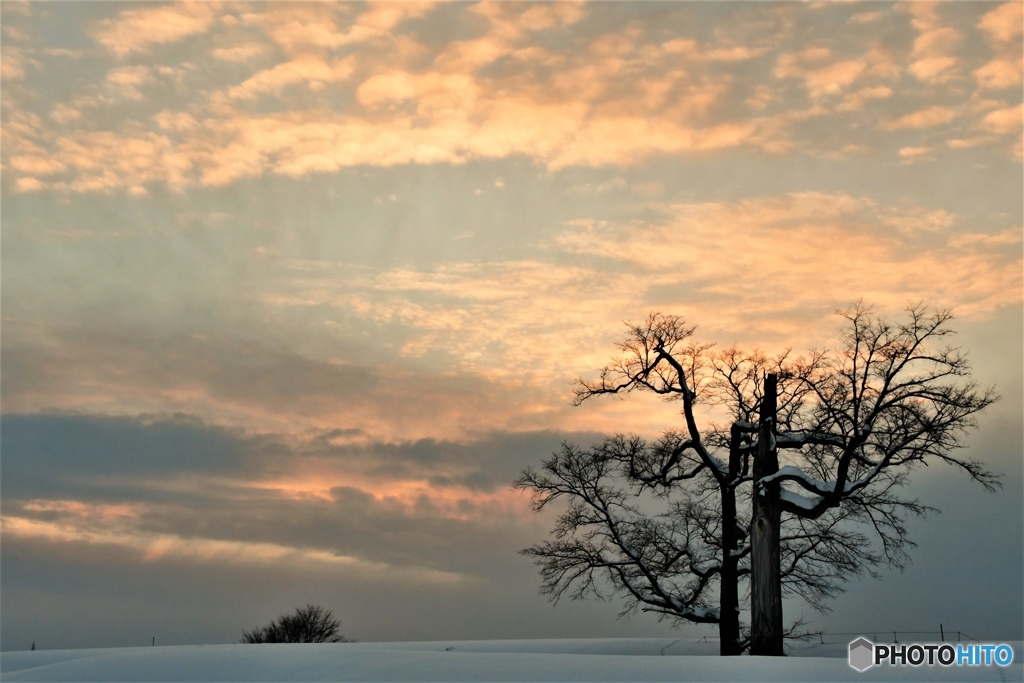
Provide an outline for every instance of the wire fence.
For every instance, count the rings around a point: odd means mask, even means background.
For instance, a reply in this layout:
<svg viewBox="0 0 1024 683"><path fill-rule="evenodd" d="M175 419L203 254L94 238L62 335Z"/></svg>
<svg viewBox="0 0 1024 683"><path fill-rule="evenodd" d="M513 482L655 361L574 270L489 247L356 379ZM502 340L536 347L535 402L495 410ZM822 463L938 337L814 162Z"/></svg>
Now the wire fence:
<svg viewBox="0 0 1024 683"><path fill-rule="evenodd" d="M816 639L822 644L827 644L843 642L841 638L833 638L839 636L857 636L866 637L870 635L874 642L887 642L887 638L891 634L893 643L900 643L900 636L904 637L904 642L908 642L908 636L917 636L909 639L913 641L925 640L922 636L931 636L933 641L937 635L940 642L962 642L966 641L981 642L980 640L961 631L946 631L942 625L938 631L900 631L866 630L855 632L812 631L801 635L800 639L812 642Z"/></svg>

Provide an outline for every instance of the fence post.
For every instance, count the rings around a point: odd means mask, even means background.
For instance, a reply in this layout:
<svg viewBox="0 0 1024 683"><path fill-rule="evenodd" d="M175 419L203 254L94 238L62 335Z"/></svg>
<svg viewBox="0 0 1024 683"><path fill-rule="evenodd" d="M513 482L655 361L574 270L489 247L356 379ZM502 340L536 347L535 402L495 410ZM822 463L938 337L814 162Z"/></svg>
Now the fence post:
<svg viewBox="0 0 1024 683"><path fill-rule="evenodd" d="M894 631L894 643L898 643L897 634L898 633Z"/></svg>
<svg viewBox="0 0 1024 683"><path fill-rule="evenodd" d="M944 642L944 635L943 626L940 622L940 642Z"/></svg>

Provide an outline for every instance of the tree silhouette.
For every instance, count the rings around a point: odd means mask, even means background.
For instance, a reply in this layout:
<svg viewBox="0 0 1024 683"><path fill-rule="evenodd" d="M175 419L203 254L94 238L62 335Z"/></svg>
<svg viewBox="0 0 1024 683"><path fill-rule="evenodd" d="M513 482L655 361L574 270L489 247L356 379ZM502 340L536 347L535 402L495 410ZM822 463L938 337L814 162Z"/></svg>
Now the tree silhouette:
<svg viewBox="0 0 1024 683"><path fill-rule="evenodd" d="M998 477L977 460L957 456L965 435L977 425L975 416L998 399L993 388L982 390L972 381L966 352L943 341L954 333L948 324L952 317L948 311L930 311L922 305L908 307L906 321L893 323L873 313L869 307L860 304L840 313L846 320L839 350L815 355L813 366L797 381L810 392L791 429L782 430L773 405L762 405L758 457L754 486L754 522L752 526L752 654L782 655L782 608L779 593L779 519L783 514L801 520L819 520L838 509L854 510L878 531L886 557L898 563L905 555L906 536L900 513L921 507L899 497L899 490L916 467L939 461L954 466L991 492L1000 485ZM780 468L779 449L791 449L798 454Z"/></svg>
<svg viewBox="0 0 1024 683"><path fill-rule="evenodd" d="M762 654L766 618L770 618L770 638L781 654L782 640L800 624L782 628L781 596L794 593L822 612L850 576L873 570L882 561L901 568L908 560L905 517L933 509L898 495L908 470L929 455L957 465L990 489L996 478L977 462L953 457L959 436L973 425L972 416L996 399L992 392L978 393L972 382L955 382L968 374L965 357L953 348L928 356L921 341L944 334L949 315L910 308L911 324L895 328L860 306L844 313L848 324L839 352L813 352L802 358L787 352L774 358L733 348L720 352L691 340L694 330L677 317L651 314L643 325L630 326L619 357L606 366L596 382L578 381L576 405L599 395L647 391L681 402L685 429L670 431L653 444L637 437L615 436L587 450L567 443L537 471L527 467L514 486L531 492L536 511L561 498L569 503L553 529L554 540L524 550L541 566L542 590L554 598L600 595L607 584L626 598L626 608L655 612L674 619L719 625L722 655L736 655L748 646ZM728 426L698 425L697 402L724 407L733 421ZM740 622L740 585L753 575L752 600L753 633ZM812 500L782 485L791 480L820 497ZM916 365L928 358L944 369L922 374ZM858 421L873 437L862 439L851 425ZM876 396L885 396L890 404L874 408ZM779 469L779 448L791 455ZM846 461L843 483L831 488ZM768 575L772 591L756 585ZM882 367L882 357L891 359L892 367Z"/></svg>
<svg viewBox="0 0 1024 683"><path fill-rule="evenodd" d="M257 628L251 631L243 631L242 643L256 644L265 643L325 643L352 642L338 633L340 622L332 617L332 612L316 605L308 604L303 608L296 608L295 613L278 617L267 626Z"/></svg>

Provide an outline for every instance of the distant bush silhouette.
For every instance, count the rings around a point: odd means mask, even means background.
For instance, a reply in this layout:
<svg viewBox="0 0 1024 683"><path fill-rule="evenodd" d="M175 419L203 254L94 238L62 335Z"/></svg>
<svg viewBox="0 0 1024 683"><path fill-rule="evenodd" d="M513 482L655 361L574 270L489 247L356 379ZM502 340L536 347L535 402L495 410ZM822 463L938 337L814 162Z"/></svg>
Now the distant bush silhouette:
<svg viewBox="0 0 1024 683"><path fill-rule="evenodd" d="M338 633L340 622L332 617L332 612L317 605L307 604L305 608L296 608L295 613L279 617L267 626L248 631L243 631L242 643L254 644L265 643L330 643L351 641Z"/></svg>

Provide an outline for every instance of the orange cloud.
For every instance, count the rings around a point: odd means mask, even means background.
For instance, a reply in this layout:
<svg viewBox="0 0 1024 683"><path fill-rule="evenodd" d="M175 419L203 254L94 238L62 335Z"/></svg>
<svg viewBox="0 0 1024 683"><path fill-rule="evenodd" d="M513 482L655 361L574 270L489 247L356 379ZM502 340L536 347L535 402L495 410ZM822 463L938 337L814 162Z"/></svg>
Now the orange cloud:
<svg viewBox="0 0 1024 683"><path fill-rule="evenodd" d="M842 103L836 108L840 111L853 111L862 110L869 101L876 100L886 99L892 96L893 90L886 86L877 86L875 87L863 88L847 96Z"/></svg>
<svg viewBox="0 0 1024 683"><path fill-rule="evenodd" d="M995 53L995 58L972 72L980 90L1012 90L1020 91L1022 82L1022 60L1019 39L1021 32L1021 25L1024 21L1021 2L1011 2L1000 6L984 15L978 24L978 28L985 33L989 43Z"/></svg>
<svg viewBox="0 0 1024 683"><path fill-rule="evenodd" d="M1020 89L1022 82L1022 67L1020 59L995 59L973 72L975 78L981 88L994 90L1013 88Z"/></svg>
<svg viewBox="0 0 1024 683"><path fill-rule="evenodd" d="M878 125L879 130L890 131L905 129L918 129L935 127L949 123L955 119L958 114L953 109L942 106L933 106L926 109L911 113L897 119L883 122Z"/></svg>
<svg viewBox="0 0 1024 683"><path fill-rule="evenodd" d="M899 157L907 162L911 162L923 160L934 160L934 156L930 153L934 150L930 147L925 146L921 147L903 147L898 152Z"/></svg>
<svg viewBox="0 0 1024 683"><path fill-rule="evenodd" d="M153 76L148 67L142 66L114 68L107 75L107 81L116 93L122 97L134 100L141 100L145 97L136 87L153 81Z"/></svg>
<svg viewBox="0 0 1024 683"><path fill-rule="evenodd" d="M730 47L711 48L699 45L694 39L673 39L662 44L661 48L665 53L684 56L687 61L699 62L703 61L714 62L737 62L750 60L767 52L767 48L753 48L741 45Z"/></svg>
<svg viewBox="0 0 1024 683"><path fill-rule="evenodd" d="M0 76L7 81L13 81L20 80L25 78L25 66L26 60L21 50L16 46L5 43L0 47Z"/></svg>
<svg viewBox="0 0 1024 683"><path fill-rule="evenodd" d="M1020 302L1020 255L980 250L964 252L947 247L929 248L915 243L922 227L951 239L952 218L944 212L925 212L879 207L869 200L840 194L796 193L782 196L727 203L680 204L664 207L671 217L665 222L616 232L589 227L563 236L559 242L568 250L629 262L650 272L652 278L691 284L702 294L696 300L713 300L696 320L728 318L732 325L743 326L742 318L732 316L729 311L759 310L770 317L785 317L787 311L816 310L833 306L828 301L863 299L896 309L908 299L928 299L940 305L957 307L962 313L989 311ZM878 232L879 223L901 228L899 232ZM719 308L721 300L730 304Z"/></svg>
<svg viewBox="0 0 1024 683"><path fill-rule="evenodd" d="M1020 134L1024 117L1024 105L1018 104L1017 106L1001 108L990 112L983 117L979 125L980 130L1001 135L1007 135Z"/></svg>
<svg viewBox="0 0 1024 683"><path fill-rule="evenodd" d="M886 49L867 43L850 57L821 40L802 50L769 56L776 79L797 79L813 102L795 102L785 81L771 88L751 83L742 64L765 59L778 38L750 25L745 42L721 33L710 39L652 36L640 23L596 35L586 34L582 18L600 9L576 3L528 5L481 3L465 8L471 21L438 37L404 25L431 13L435 4L383 2L366 5L316 4L252 6L180 5L133 8L92 27L94 37L125 58L154 45L201 32L213 32L210 73L232 80L192 90L182 86L199 72L193 66L125 64L109 70L106 82L93 84L49 111L60 133L39 125L34 149L20 143L18 131L5 123L5 159L20 177L13 180L14 188L68 191L142 191L148 183L163 182L178 190L197 185L218 186L267 173L297 177L359 165L450 164L523 155L553 171L573 166L637 165L657 156L686 156L744 147L775 154L796 152L841 159L847 150L880 149L868 139L834 139L871 124L884 131L935 127L951 123L970 105L935 101L899 86L901 68ZM917 32L911 58L920 77L937 81L951 76L960 34L944 25L937 7L916 2L907 8ZM171 87L195 96L125 125L98 126L127 99L161 101ZM981 89L1006 89L1019 80L1019 65L1001 54L973 71ZM827 145L802 135L805 121L840 112ZM877 122L882 101L910 108L911 113ZM1008 10L1001 8L978 25L992 27ZM263 61L282 50L286 56L274 65ZM246 61L256 59L260 67L244 72ZM150 33L141 29L160 22L167 25Z"/></svg>
<svg viewBox="0 0 1024 683"><path fill-rule="evenodd" d="M947 146L951 149L968 149L989 141L993 138L986 136L980 136L978 137L959 139L951 139L946 142Z"/></svg>
<svg viewBox="0 0 1024 683"><path fill-rule="evenodd" d="M366 11L351 20L347 27L340 27L339 23L344 24L353 10L353 5L337 3L287 4L260 11L247 12L240 17L243 24L260 27L275 44L292 54L307 53L316 49L333 50L348 45L368 42L378 39L388 39L390 31L403 21L423 16L435 6L435 2L411 2L370 2Z"/></svg>
<svg viewBox="0 0 1024 683"><path fill-rule="evenodd" d="M914 2L899 7L912 14L912 25L919 33L914 42L911 56L912 61L907 70L920 80L932 83L944 83L951 77L953 68L960 62L953 52L962 40L961 34L949 27L941 25L936 2Z"/></svg>
<svg viewBox="0 0 1024 683"><path fill-rule="evenodd" d="M331 62L316 56L302 55L291 61L260 71L242 83L229 89L228 97L234 99L252 99L263 93L280 93L285 86L304 82L312 91L321 90L326 84L344 81L350 77L354 68L354 59L351 57Z"/></svg>
<svg viewBox="0 0 1024 683"><path fill-rule="evenodd" d="M181 2L174 4L123 10L113 19L106 19L99 22L93 27L93 35L96 40L119 57L123 57L135 52L145 50L152 45L174 42L192 35L206 32L214 21L220 4L209 2Z"/></svg>
<svg viewBox="0 0 1024 683"><path fill-rule="evenodd" d="M999 6L983 15L976 28L984 32L993 43L1009 43L1022 34L1022 2L1012 1Z"/></svg>

